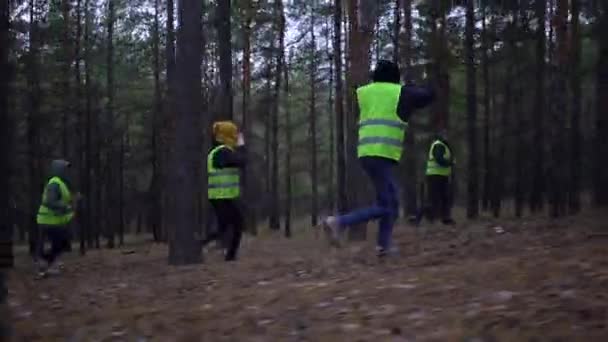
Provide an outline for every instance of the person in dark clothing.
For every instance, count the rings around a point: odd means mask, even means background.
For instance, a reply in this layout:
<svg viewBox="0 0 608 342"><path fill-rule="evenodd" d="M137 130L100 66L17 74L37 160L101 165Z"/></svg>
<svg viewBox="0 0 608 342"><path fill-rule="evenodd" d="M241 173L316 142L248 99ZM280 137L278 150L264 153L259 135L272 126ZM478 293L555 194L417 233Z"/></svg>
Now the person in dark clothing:
<svg viewBox="0 0 608 342"><path fill-rule="evenodd" d="M233 122L223 121L213 124L214 145L208 155L207 165L208 169L208 197L217 217L218 228L216 232L209 235L203 242L203 246L214 240L221 239L230 234L230 239L225 256L225 261L232 261L236 259L242 235L244 222L240 202L240 174L246 164L244 140L237 127Z"/></svg>
<svg viewBox="0 0 608 342"><path fill-rule="evenodd" d="M400 73L398 65L390 61L380 60L377 65L372 76L372 83L361 87L357 89L357 98L360 110L359 127L359 137L357 155L364 170L374 185L376 192L376 204L370 207L364 208L339 216L329 216L323 222L322 226L325 230L332 245L338 245L341 234L346 227L352 226L372 220L379 220L379 228L377 240L378 256L383 257L390 251L393 226L399 214L398 191L393 175L393 171L400 161L403 149L403 143L408 123L414 111L430 104L434 98L434 91L429 87L420 87L412 85L400 86Z"/></svg>
<svg viewBox="0 0 608 342"><path fill-rule="evenodd" d="M446 138L447 134L444 131L435 137L430 147L426 170L427 185L429 200L429 206L420 210L417 214L415 222L418 226L425 215L432 223L440 215L443 224L450 225L454 224L451 214L451 198L450 179L454 162L453 154Z"/></svg>

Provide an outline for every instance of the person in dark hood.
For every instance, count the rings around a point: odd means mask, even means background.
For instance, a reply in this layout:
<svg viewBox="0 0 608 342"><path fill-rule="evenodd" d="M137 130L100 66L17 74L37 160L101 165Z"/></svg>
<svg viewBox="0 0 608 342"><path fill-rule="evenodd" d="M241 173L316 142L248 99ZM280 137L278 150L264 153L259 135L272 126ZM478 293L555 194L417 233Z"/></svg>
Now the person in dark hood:
<svg viewBox="0 0 608 342"><path fill-rule="evenodd" d="M38 248L38 255L41 259L39 265L39 272L41 276L58 273L56 266L56 261L67 248L66 246L70 241L69 225L74 217L74 211L73 206L77 198L72 193L68 175L68 171L71 165L69 162L60 159L51 161L50 174L42 196L42 200L37 215L37 222L39 229L39 236L37 244ZM50 240L51 248L49 251L45 251L44 244L46 239Z"/></svg>
<svg viewBox="0 0 608 342"><path fill-rule="evenodd" d="M214 145L208 154L207 162L208 174L208 198L216 214L218 226L217 231L203 240L203 246L214 240L221 239L230 236L225 257L225 261L232 261L236 259L242 235L244 223L240 200L241 191L240 176L246 164L243 135L239 133L237 125L230 121L220 121L213 124Z"/></svg>
<svg viewBox="0 0 608 342"><path fill-rule="evenodd" d="M426 175L429 200L429 207L420 209L416 216L416 225L419 225L425 215L431 222L440 215L443 224L450 225L455 224L451 216L451 194L450 180L452 175L454 163L454 156L447 139L447 131L443 130L434 136L434 138L429 149L426 171Z"/></svg>
<svg viewBox="0 0 608 342"><path fill-rule="evenodd" d="M325 219L322 224L332 245L338 245L341 234L346 227L352 226L372 220L379 220L379 227L377 241L378 256L385 256L391 247L392 231L399 212L398 191L394 176L393 171L400 161L402 156L405 134L412 115L415 110L428 106L434 100L434 91L429 87L420 87L412 85L401 86L400 81L401 76L398 65L390 61L380 59L372 75L372 82L357 89L357 98L360 112L359 125L359 136L357 154L362 167L374 185L376 192L376 204L370 207L361 209L339 216L330 216Z"/></svg>

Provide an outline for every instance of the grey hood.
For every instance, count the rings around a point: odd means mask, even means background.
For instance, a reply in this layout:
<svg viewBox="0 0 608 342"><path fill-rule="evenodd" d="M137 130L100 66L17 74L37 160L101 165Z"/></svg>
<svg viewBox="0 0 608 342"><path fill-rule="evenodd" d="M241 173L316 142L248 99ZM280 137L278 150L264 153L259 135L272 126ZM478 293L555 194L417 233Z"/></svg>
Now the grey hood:
<svg viewBox="0 0 608 342"><path fill-rule="evenodd" d="M58 160L53 160L51 163L49 176L52 177L59 177L64 180L67 180L67 170L70 166L71 165L68 161L60 159L56 159Z"/></svg>

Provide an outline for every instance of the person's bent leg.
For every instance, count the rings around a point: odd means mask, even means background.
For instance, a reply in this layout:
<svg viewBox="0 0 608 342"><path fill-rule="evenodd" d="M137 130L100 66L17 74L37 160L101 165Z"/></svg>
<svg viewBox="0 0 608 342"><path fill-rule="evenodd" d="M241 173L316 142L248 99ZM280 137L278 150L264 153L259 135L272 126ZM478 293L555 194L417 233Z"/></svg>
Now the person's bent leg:
<svg viewBox="0 0 608 342"><path fill-rule="evenodd" d="M225 259L227 261L232 261L236 259L239 249L243 231L243 217L240 209L235 201L230 201L231 220L232 232L230 242L227 253Z"/></svg>
<svg viewBox="0 0 608 342"><path fill-rule="evenodd" d="M66 227L62 226L50 228L48 230L48 235L51 245L50 253L47 254L47 261L51 267L55 262L63 253L65 249L65 245L68 239L68 232Z"/></svg>
<svg viewBox="0 0 608 342"><path fill-rule="evenodd" d="M228 230L228 226L230 222L230 216L231 214L228 209L225 200L212 200L211 203L214 209L215 214L217 219L217 231L206 238L203 243L205 245L214 240L221 242L222 246L225 247L225 237Z"/></svg>
<svg viewBox="0 0 608 342"><path fill-rule="evenodd" d="M429 176L428 179L430 200L429 213L428 219L432 222L441 215L443 206L442 185L440 176Z"/></svg>
<svg viewBox="0 0 608 342"><path fill-rule="evenodd" d="M441 177L441 201L442 205L441 208L442 222L445 224L453 224L454 222L451 216L451 211L450 190L449 177Z"/></svg>
<svg viewBox="0 0 608 342"><path fill-rule="evenodd" d="M371 220L379 219L387 214L387 205L383 203L381 205L381 192L384 192L385 182L383 179L384 175L384 161L379 158L362 158L360 161L365 172L372 182L376 191L377 203L372 206L355 210L343 215L337 217L337 222L340 227L345 227L359 224L367 222ZM382 201L384 198L383 194Z"/></svg>
<svg viewBox="0 0 608 342"><path fill-rule="evenodd" d="M393 228L397 218L398 218L399 205L398 198L398 188L393 177L392 171L394 164L387 161L381 173L381 184L379 184L378 193L378 205L384 209L385 213L380 219L379 224L378 237L377 239L380 255L384 255L384 253L388 252L391 246L392 234Z"/></svg>

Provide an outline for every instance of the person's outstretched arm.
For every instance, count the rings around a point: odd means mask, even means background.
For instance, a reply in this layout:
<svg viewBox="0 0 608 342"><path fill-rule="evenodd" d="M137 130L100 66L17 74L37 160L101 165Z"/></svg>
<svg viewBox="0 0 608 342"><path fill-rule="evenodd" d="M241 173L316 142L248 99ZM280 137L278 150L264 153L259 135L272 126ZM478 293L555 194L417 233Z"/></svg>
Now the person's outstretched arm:
<svg viewBox="0 0 608 342"><path fill-rule="evenodd" d="M223 148L216 153L214 159L214 166L217 168L243 168L247 164L245 146L238 146L235 150L231 150L227 148Z"/></svg>
<svg viewBox="0 0 608 342"><path fill-rule="evenodd" d="M399 116L403 121L407 122L414 111L425 107L431 104L435 98L435 92L431 86L423 86L407 85L402 87L397 110Z"/></svg>

